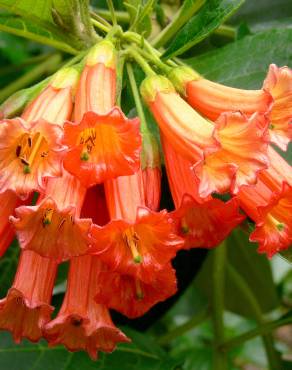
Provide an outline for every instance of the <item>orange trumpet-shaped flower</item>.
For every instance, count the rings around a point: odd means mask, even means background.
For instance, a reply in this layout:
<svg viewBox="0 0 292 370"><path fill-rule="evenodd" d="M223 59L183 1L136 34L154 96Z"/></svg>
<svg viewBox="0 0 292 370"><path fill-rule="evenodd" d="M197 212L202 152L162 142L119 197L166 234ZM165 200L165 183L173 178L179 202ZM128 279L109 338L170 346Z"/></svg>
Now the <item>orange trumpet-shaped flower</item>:
<svg viewBox="0 0 292 370"><path fill-rule="evenodd" d="M181 67L175 68L171 71L169 76L180 93L185 96L190 105L192 106L205 116L214 121L219 117L221 113L229 111L240 111L249 116L256 112L267 115L270 121L270 132L271 140L285 151L292 137L292 130L291 126L292 114L292 71L287 67L278 68L275 64L270 65L268 73L261 90L246 90L229 87L205 79L189 67Z"/></svg>
<svg viewBox="0 0 292 370"><path fill-rule="evenodd" d="M178 95L170 81L165 76L155 76L147 77L143 82L140 89L142 96L153 114L162 132L170 143L171 142L175 150L194 164L202 160L205 153L209 153L218 150L220 145L213 136L214 126L202 117Z"/></svg>
<svg viewBox="0 0 292 370"><path fill-rule="evenodd" d="M282 150L286 150L288 145L292 138L292 70L287 67L278 68L275 64L270 65L268 74L262 87L270 93L275 101L269 114L270 122L271 120L270 131L271 141L279 146Z"/></svg>
<svg viewBox="0 0 292 370"><path fill-rule="evenodd" d="M24 112L21 118L18 118L2 121L0 125L0 193L10 190L14 191L18 196L25 199L33 190L40 191L44 190L45 182L45 178L61 176L62 170L62 153L65 148L61 143L63 132L60 126L70 116L72 109L72 90L77 78L78 73L73 68L59 71L50 84L28 107Z"/></svg>
<svg viewBox="0 0 292 370"><path fill-rule="evenodd" d="M257 184L251 187L243 186L238 195L240 205L245 212L255 223L255 231L250 235L250 240L259 242L259 252L267 253L270 258L276 253L287 248L291 245L292 231L292 175L291 166L277 153L270 147L268 153L269 153L270 165L268 169L261 172Z"/></svg>
<svg viewBox="0 0 292 370"><path fill-rule="evenodd" d="M88 253L90 241L88 234L92 223L91 219L80 219L79 216L85 195L86 189L80 184L79 180L64 171L62 178L58 179L52 179L48 182L46 190L46 197L35 206L23 206L16 209L16 217L10 217L15 227L17 235L21 248L35 251L42 256L52 258L59 262L74 256L82 255Z"/></svg>
<svg viewBox="0 0 292 370"><path fill-rule="evenodd" d="M198 181L191 167L190 163L179 155L172 147L163 135L162 141L169 184L176 209L172 214L176 224L178 234L185 239L185 248L203 247L208 248L214 247L221 243L235 227L243 221L244 217L239 211L239 204L237 199L233 198L225 203L219 199L215 199L210 196L204 199L199 196Z"/></svg>
<svg viewBox="0 0 292 370"><path fill-rule="evenodd" d="M156 138L150 133L143 133L142 136L143 140L142 142L143 144L141 160L141 165L143 178L143 182L145 197L145 205L154 212L159 210L161 194L161 162L158 144Z"/></svg>
<svg viewBox="0 0 292 370"><path fill-rule="evenodd" d="M105 190L108 207L111 219L110 223L103 227L94 225L92 229L92 236L95 241L93 251L98 254L101 260L112 270L122 273L133 275L146 282L150 282L154 273L162 270L167 263L174 257L178 249L182 247L183 241L173 231L173 223L166 211L162 211L158 213L153 212L145 207L145 199L142 174L139 170L137 173L131 176L120 177L105 183Z"/></svg>
<svg viewBox="0 0 292 370"><path fill-rule="evenodd" d="M19 263L12 288L10 288L6 298L0 300L0 329L10 330L16 343L20 342L22 338L27 338L32 341L37 342L42 336L42 331L44 326L50 319L53 308L50 304L57 268L57 264L53 261L42 257L31 251L23 251L20 256Z"/></svg>
<svg viewBox="0 0 292 370"><path fill-rule="evenodd" d="M112 322L108 309L103 305L96 303L94 299L99 284L98 277L100 266L100 262L97 257L88 256L73 258L70 263L70 268L66 294L60 311L55 319L46 325L44 334L50 345L63 344L68 350L73 351L86 350L92 359L97 359L97 351L112 352L115 348L117 343L122 342L129 342L129 340Z"/></svg>
<svg viewBox="0 0 292 370"><path fill-rule="evenodd" d="M147 283L134 276L110 271L105 268L99 273L98 278L99 284L96 296L96 301L104 304L108 307L116 310L130 318L135 318L141 316L157 303L165 300L175 294L177 290L175 271L172 267L170 263L167 263L162 270L152 275L152 281Z"/></svg>
<svg viewBox="0 0 292 370"><path fill-rule="evenodd" d="M64 143L70 148L64 159L64 168L80 180L84 186L89 187L121 175L129 175L135 172L139 167L139 162L141 146L141 139L139 131L139 119L127 119L118 107L113 108L115 102L116 86L116 52L113 44L108 41L102 41L93 48L87 57L86 66L82 73L76 95L75 116L76 124L66 123L65 129Z"/></svg>
<svg viewBox="0 0 292 370"><path fill-rule="evenodd" d="M221 149L207 157L203 163L199 163L194 169L200 181L199 191L202 197L207 196L213 192L224 193L230 189L232 193L237 193L242 185L254 184L257 180L258 174L269 166L268 149L269 136L268 133L268 121L264 115L254 114L249 118L239 112L232 113L230 112L221 115L215 123L215 128L214 135L221 145ZM227 164L230 166L230 175L224 176L224 172L220 172L220 168Z"/></svg>

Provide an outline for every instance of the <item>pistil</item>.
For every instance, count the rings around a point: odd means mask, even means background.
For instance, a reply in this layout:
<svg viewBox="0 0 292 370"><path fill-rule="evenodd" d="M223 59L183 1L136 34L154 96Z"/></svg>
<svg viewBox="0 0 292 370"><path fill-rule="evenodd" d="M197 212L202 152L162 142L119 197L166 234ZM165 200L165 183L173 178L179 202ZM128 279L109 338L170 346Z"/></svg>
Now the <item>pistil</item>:
<svg viewBox="0 0 292 370"><path fill-rule="evenodd" d="M142 257L139 253L138 248L140 239L136 232L134 231L133 227L130 228L123 232L123 238L128 248L130 248L131 253L133 257L134 262L138 264L142 262Z"/></svg>

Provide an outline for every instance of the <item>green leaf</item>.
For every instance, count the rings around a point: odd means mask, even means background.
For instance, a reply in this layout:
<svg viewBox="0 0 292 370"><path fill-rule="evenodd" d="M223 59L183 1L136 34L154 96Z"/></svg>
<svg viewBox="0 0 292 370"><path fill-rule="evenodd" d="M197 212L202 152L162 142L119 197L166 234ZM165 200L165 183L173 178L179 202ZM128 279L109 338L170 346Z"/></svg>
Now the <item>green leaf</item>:
<svg viewBox="0 0 292 370"><path fill-rule="evenodd" d="M240 24L244 21L252 31L261 31L274 28L280 28L284 27L291 28L292 20L292 11L291 0L258 0L256 1L246 1L245 3L234 16L230 19L230 23L235 24Z"/></svg>
<svg viewBox="0 0 292 370"><path fill-rule="evenodd" d="M152 12L154 4L155 4L155 0L149 0L145 1L141 0L125 0L124 4L130 16L130 26L139 33L145 37L147 37L151 34L152 25L150 16Z"/></svg>
<svg viewBox="0 0 292 370"><path fill-rule="evenodd" d="M5 255L1 257L0 262L0 272L1 270L0 279L0 296L2 297L6 296L7 291L11 287L17 267L19 254L19 249L17 241L14 241L10 246Z"/></svg>
<svg viewBox="0 0 292 370"><path fill-rule="evenodd" d="M274 63L280 66L287 65L292 65L292 51L291 47L292 39L292 30L282 29L277 29L260 33L252 36L248 36L241 40L230 44L220 49L215 50L194 58L188 59L184 61L207 78L230 86L249 89L260 88L267 72L269 64Z"/></svg>
<svg viewBox="0 0 292 370"><path fill-rule="evenodd" d="M232 265L243 278L249 286L256 297L263 313L268 312L277 307L279 303L277 293L274 284L269 260L263 255L258 254L256 245L248 241L248 236L241 230L237 228L227 240L227 257L228 263ZM225 307L232 312L249 317L253 317L253 312L245 302L244 297L242 297L232 279L227 273L225 283ZM210 277L212 267L213 253L210 253L207 260L204 265L197 278L196 283L201 290L211 299L212 295L212 284L209 277Z"/></svg>
<svg viewBox="0 0 292 370"><path fill-rule="evenodd" d="M69 45L67 44L68 40L58 31L52 31L41 26L40 25L14 15L4 14L0 14L0 31L2 31L26 38L37 42L52 46L60 50L67 52L71 54L77 54L77 51Z"/></svg>
<svg viewBox="0 0 292 370"><path fill-rule="evenodd" d="M10 335L6 333L1 333L0 338L0 368L12 370L33 370L31 369L52 370L58 369L67 370L121 370L121 368L129 370L174 370L179 361L172 359L145 334L140 334L131 330L125 330L127 335L134 341L130 344L125 344L119 345L116 351L112 354L100 354L99 359L94 363L84 352L72 353L68 352L64 347L59 347L49 348L46 343L42 341L36 345L25 341L19 345L15 345L10 338Z"/></svg>
<svg viewBox="0 0 292 370"><path fill-rule="evenodd" d="M164 58L169 58L183 53L205 38L218 27L242 4L244 0L213 0L211 1L207 1L201 9L179 32L163 55Z"/></svg>

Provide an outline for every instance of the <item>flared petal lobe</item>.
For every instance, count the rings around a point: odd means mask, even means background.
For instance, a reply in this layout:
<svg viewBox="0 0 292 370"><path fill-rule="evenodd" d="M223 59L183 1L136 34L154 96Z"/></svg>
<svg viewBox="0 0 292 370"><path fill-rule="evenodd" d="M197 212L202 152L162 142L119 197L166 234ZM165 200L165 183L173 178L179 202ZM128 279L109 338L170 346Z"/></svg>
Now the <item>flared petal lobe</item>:
<svg viewBox="0 0 292 370"><path fill-rule="evenodd" d="M183 240L177 236L173 231L173 223L166 211L155 213L145 208L139 207L137 210L136 222L131 223L121 220L113 220L107 225L103 227L93 226L92 230L93 238L95 241L93 250L99 257L111 270L126 274L130 274L146 282L150 282L154 273L163 270L164 266L173 258L178 250L182 248Z"/></svg>
<svg viewBox="0 0 292 370"><path fill-rule="evenodd" d="M232 193L237 193L242 185L250 185L256 183L257 179L258 173L269 166L268 149L269 138L268 129L268 121L263 115L253 114L250 118L239 112L235 113L223 113L216 122L214 135L221 144L221 149L207 158L204 166L212 168L217 161L231 165L236 166L236 172L234 176L231 180L230 186L223 190L226 192L231 188ZM222 192L222 189L218 189L215 184L213 191Z"/></svg>
<svg viewBox="0 0 292 370"><path fill-rule="evenodd" d="M64 166L66 170L79 179L84 186L89 187L115 177L125 175L130 175L137 171L140 165L141 138L139 131L139 123L138 119L127 119L118 107L112 109L109 113L102 115L93 112L89 112L84 115L82 121L78 124L65 123L65 127L64 144L68 146L69 150L64 159Z"/></svg>
<svg viewBox="0 0 292 370"><path fill-rule="evenodd" d="M200 247L198 248L213 248L217 246L229 235L231 231L243 221L245 217L239 211L239 204L238 199L234 198L225 203L218 199L213 199L201 204L197 203L192 197L187 194L183 197L181 206L171 214L176 221L177 229L177 234L185 238L185 249Z"/></svg>
<svg viewBox="0 0 292 370"><path fill-rule="evenodd" d="M45 179L49 177L57 177L61 175L62 171L62 160L65 147L61 144L63 133L62 129L57 125L51 124L41 119L32 124L28 124L21 119L4 120L0 125L0 193L10 190L14 191L19 197L25 198L33 191L44 191Z"/></svg>
<svg viewBox="0 0 292 370"><path fill-rule="evenodd" d="M36 343L42 336L42 331L46 323L49 322L53 308L50 304L54 282L57 270L57 264L53 261L42 257L31 251L25 251L21 253L18 267L13 285L6 297L0 301L0 329L10 330L16 343L20 342L22 338L27 338Z"/></svg>
<svg viewBox="0 0 292 370"><path fill-rule="evenodd" d="M152 281L147 283L134 276L126 274L122 274L104 269L98 276L99 285L96 297L96 301L102 303L108 307L114 309L119 312L130 318L135 318L143 315L152 307L159 302L163 301L175 294L177 290L176 278L174 269L171 266L169 262L162 270L152 276Z"/></svg>
<svg viewBox="0 0 292 370"><path fill-rule="evenodd" d="M55 319L46 325L45 332L45 336L50 345L62 344L70 351L78 351L82 350L87 351L92 359L97 359L97 351L112 352L115 348L117 343L122 342L129 342L129 340L112 322L108 309L103 305L97 304L94 299L95 294L99 283L97 278L100 270L100 262L97 257L87 256L73 258L70 263L70 269L66 294L60 311Z"/></svg>
<svg viewBox="0 0 292 370"><path fill-rule="evenodd" d="M273 106L269 116L271 123L270 130L271 141L277 145L283 150L286 150L288 145L292 138L292 70L287 67L278 68L274 63L269 68L268 74L262 88L266 90L272 95L274 101Z"/></svg>

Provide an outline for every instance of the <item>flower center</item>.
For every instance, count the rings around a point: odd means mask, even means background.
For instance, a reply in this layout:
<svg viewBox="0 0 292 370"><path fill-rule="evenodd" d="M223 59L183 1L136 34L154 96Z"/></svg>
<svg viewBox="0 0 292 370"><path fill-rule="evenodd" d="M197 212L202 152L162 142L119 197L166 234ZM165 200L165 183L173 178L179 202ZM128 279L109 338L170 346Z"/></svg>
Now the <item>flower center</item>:
<svg viewBox="0 0 292 370"><path fill-rule="evenodd" d="M130 250L133 257L134 262L138 264L142 262L142 257L139 253L139 247L140 239L138 235L135 231L133 227L129 227L123 234L123 239L126 245Z"/></svg>
<svg viewBox="0 0 292 370"><path fill-rule="evenodd" d="M182 218L181 223L181 230L182 234L188 234L189 232L189 227L187 223L185 218Z"/></svg>
<svg viewBox="0 0 292 370"><path fill-rule="evenodd" d="M49 208L45 210L44 215L42 219L42 222L44 227L51 224L54 210L51 208Z"/></svg>
<svg viewBox="0 0 292 370"><path fill-rule="evenodd" d="M90 160L89 159L91 154L96 144L96 138L97 136L96 129L92 128L88 128L84 130L80 134L78 142L82 145L82 149L80 159L84 161Z"/></svg>
<svg viewBox="0 0 292 370"><path fill-rule="evenodd" d="M281 231L285 228L285 224L281 222L280 222L274 217L270 214L268 216L269 221L280 231Z"/></svg>
<svg viewBox="0 0 292 370"><path fill-rule="evenodd" d="M23 170L25 174L31 173L31 167L39 154L41 158L47 157L48 153L46 142L43 136L39 133L32 134L24 133L19 139L16 148L16 156L24 167Z"/></svg>

